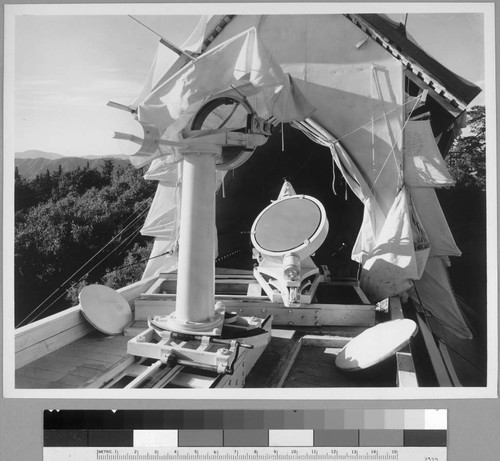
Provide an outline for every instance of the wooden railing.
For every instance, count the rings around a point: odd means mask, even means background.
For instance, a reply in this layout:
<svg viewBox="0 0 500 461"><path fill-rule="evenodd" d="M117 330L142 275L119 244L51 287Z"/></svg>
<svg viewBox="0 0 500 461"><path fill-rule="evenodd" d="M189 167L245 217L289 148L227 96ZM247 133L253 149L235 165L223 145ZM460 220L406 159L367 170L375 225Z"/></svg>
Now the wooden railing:
<svg viewBox="0 0 500 461"><path fill-rule="evenodd" d="M15 330L15 363L16 369L21 367L84 336L95 329L85 319L81 311L80 304L58 313L19 328ZM133 310L134 307L133 300L148 289L157 279L157 275L116 290L127 300Z"/></svg>

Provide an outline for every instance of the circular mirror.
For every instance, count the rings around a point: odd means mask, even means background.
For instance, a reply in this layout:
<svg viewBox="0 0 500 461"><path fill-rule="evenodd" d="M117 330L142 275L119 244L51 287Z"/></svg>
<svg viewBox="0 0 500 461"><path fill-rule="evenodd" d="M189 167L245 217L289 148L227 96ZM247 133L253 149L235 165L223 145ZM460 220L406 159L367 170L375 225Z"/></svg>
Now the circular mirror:
<svg viewBox="0 0 500 461"><path fill-rule="evenodd" d="M328 232L328 223L323 205L313 197L294 195L282 199L271 204L262 211L253 223L251 234L252 241L256 249L263 254L270 256L282 256L287 253L292 252L297 253L302 259L314 253L322 244Z"/></svg>

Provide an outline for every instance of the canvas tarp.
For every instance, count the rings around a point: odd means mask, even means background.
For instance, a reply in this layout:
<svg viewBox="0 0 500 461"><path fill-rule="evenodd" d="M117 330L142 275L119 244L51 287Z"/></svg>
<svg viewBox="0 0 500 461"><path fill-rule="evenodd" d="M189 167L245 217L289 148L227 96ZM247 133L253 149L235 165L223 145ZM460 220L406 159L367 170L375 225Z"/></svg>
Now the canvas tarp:
<svg viewBox="0 0 500 461"><path fill-rule="evenodd" d="M373 244L372 249L362 255L362 279L367 296L377 299L381 294L384 298L401 293L411 287L413 282L421 277L430 251L430 244L418 216L411 207L407 189L403 187L398 194L387 216L382 230ZM370 226L365 221L362 226Z"/></svg>
<svg viewBox="0 0 500 461"><path fill-rule="evenodd" d="M159 51L149 73L143 92L137 100L139 121L158 127L162 139L172 141L183 141L182 131L205 102L215 95L235 88L238 94L244 94L254 110L262 117L272 118L277 122L301 120L311 113L313 108L294 86L292 81L282 70L259 40L255 28L250 28L188 64L168 78L158 75L164 61L158 58L162 55ZM158 238L152 257L161 261L175 258L175 249L178 236L179 217L178 213L181 183L180 159L176 147L162 146L156 151L147 156L129 157L137 168L152 162L144 178L159 181L158 189L142 230L143 234ZM147 267L143 277L151 276L161 265L156 261ZM198 29L192 36L194 42L200 43L199 37L206 21L202 20ZM217 190L221 185L225 172L217 172ZM241 126L247 123L244 119Z"/></svg>
<svg viewBox="0 0 500 461"><path fill-rule="evenodd" d="M182 132L193 117L208 99L225 91L233 89L246 97L256 112L263 118L273 117L278 121L300 120L310 114L313 109L296 89L291 88L291 81L258 38L255 28L251 28L237 35L193 60L148 94L138 105L138 118L140 122L152 125L158 129L162 140L177 142L183 139ZM172 155L172 161L179 160L177 149L173 147L160 145L159 149L149 155L130 156L130 162L137 167L143 166L159 156Z"/></svg>
<svg viewBox="0 0 500 461"><path fill-rule="evenodd" d="M416 100L405 100L403 92L403 73L400 63L373 41L362 42L367 36L342 15L292 16L248 16L237 16L216 38L201 59L172 74L171 70L139 105L139 118L159 126L163 138L177 139L182 129L206 98L233 85L250 84L265 97L253 102L261 113L289 120L279 109L286 107L286 97L298 89L312 106L304 104L307 110L298 110L299 120L315 111L307 121L324 131L316 140L330 146L333 158L343 173L348 184L365 206L364 218L353 253L353 259L360 261L365 267L361 281L374 301L400 293L421 275L429 247L418 248L419 243L435 242L436 248L430 250L432 255L458 253L438 203L434 199L432 187L446 184L449 179L428 137L429 129L420 130L413 124L404 119L406 104L417 104ZM427 133L417 144L419 151L406 165L403 156L403 132L409 125L408 132ZM404 183L404 172L408 173L412 185L423 185L418 181L432 179L434 183L426 183L427 195L412 187L408 196ZM432 300L434 287L431 282L420 286ZM385 267L388 263L399 272L397 277ZM229 56L221 56L222 50L229 50ZM406 144L406 155L412 147Z"/></svg>
<svg viewBox="0 0 500 461"><path fill-rule="evenodd" d="M348 153L334 137L312 120L308 119L294 125L316 142L330 148L333 160L358 198L365 204L363 222L353 249L352 258L362 264L362 282L365 293L376 301L402 292L411 287L412 281L420 277L424 269L430 246L424 229L416 213L410 204L407 189L402 187L388 213L384 218L384 223L380 232L376 232L375 220L382 214L376 198Z"/></svg>
<svg viewBox="0 0 500 461"><path fill-rule="evenodd" d="M436 192L433 188L409 188L411 198L414 206L420 218L422 225L426 231L428 237L431 244L430 257L439 256L460 256L461 252L456 244L448 224L437 197Z"/></svg>
<svg viewBox="0 0 500 461"><path fill-rule="evenodd" d="M420 304L425 310L429 314L442 326L449 331L451 331L460 338L469 339L473 337L459 308L451 286L447 270L446 258L438 257L431 257L428 260L424 274L420 280L415 281L415 288L409 291L410 296L415 303Z"/></svg>
<svg viewBox="0 0 500 461"><path fill-rule="evenodd" d="M139 119L160 129L162 139L179 140L182 129L207 98L230 87L250 83L260 91L261 99L249 99L261 116L273 116L279 121L302 120L314 110L314 117L328 130L334 127L344 134L347 149L357 154L353 157L335 147L332 152L342 166L344 175L351 175L350 187L358 187L358 196L365 204L369 226L362 229L358 253L370 251L383 226L387 214L392 207L400 181L401 153L402 100L400 67L382 50L367 47L353 54L347 41L348 54L337 56L346 39L355 44L364 35L341 16L332 18L314 17L313 21L297 16L255 16L249 15L234 21L216 38L206 53L196 61L188 64L175 73L169 72L157 83L151 78L152 91L139 104ZM148 158L140 157L130 160L139 166L162 154L172 153L175 162L175 148L156 152ZM317 40L335 43L335 47L328 49L314 45ZM282 68L290 72L292 78L285 75ZM300 95L305 92L306 100ZM309 27L302 26L309 21Z"/></svg>
<svg viewBox="0 0 500 461"><path fill-rule="evenodd" d="M136 110L138 105L158 86L165 82L174 73L174 69L179 69L180 63L176 63L178 56L176 53L159 42L157 47L154 59L147 76L142 90L130 106ZM207 16L202 16L199 22L189 37L180 47L181 50L195 55L201 51L203 41L209 17Z"/></svg>
<svg viewBox="0 0 500 461"><path fill-rule="evenodd" d="M460 256L461 252L456 244L437 197L435 188L450 186L454 183L441 156L428 121L408 122L408 135L405 129L405 182L410 185L409 190L412 203L419 216L430 243L430 253L422 276L414 280L414 286L409 292L413 301L417 303L444 328L461 338L470 339L472 334L458 306L447 271L448 256Z"/></svg>
<svg viewBox="0 0 500 461"><path fill-rule="evenodd" d="M435 153L435 142L430 131L425 129L424 134L427 138L418 143L417 152L423 159L421 165L430 173L422 177L421 186L401 190L386 218L382 231L376 240L371 217L378 215L369 209L373 206L378 206L374 196L349 154L333 136L312 120L308 119L294 125L314 141L331 149L332 157L350 187L359 199L365 203L364 220L360 230L353 254L353 258L363 264L362 279L365 291L373 297L378 297L382 294L398 294L407 289L411 288L415 280L424 279L417 285L424 294L425 308L439 319L444 326L459 336L469 337L470 333L456 304L448 279L443 277L443 271L436 270L436 260L432 259L427 267L428 258L438 256L459 256L461 252L456 245L432 185L449 173L441 163L439 171L426 166L427 152ZM412 146L407 144L405 156L416 156ZM439 296L440 301L434 302L434 295ZM453 320L448 323L444 321L448 316Z"/></svg>
<svg viewBox="0 0 500 461"><path fill-rule="evenodd" d="M157 189L141 232L143 235L156 237L171 238L175 239L177 234L178 216L177 217L180 201L180 190L175 183L173 184L163 181L159 181Z"/></svg>
<svg viewBox="0 0 500 461"><path fill-rule="evenodd" d="M409 120L405 127L404 136L404 170L405 184L410 187L446 187L453 186L455 183L448 171L432 133L432 129L428 120L416 121Z"/></svg>

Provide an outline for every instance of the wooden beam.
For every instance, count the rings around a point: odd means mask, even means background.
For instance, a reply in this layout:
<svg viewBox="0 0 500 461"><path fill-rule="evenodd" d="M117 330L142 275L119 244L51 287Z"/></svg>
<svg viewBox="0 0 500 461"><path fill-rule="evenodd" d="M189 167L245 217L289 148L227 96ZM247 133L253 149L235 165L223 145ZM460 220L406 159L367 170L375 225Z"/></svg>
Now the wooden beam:
<svg viewBox="0 0 500 461"><path fill-rule="evenodd" d="M149 288L146 292L145 294L157 294L160 289L165 280L166 279L160 278L157 279Z"/></svg>
<svg viewBox="0 0 500 461"><path fill-rule="evenodd" d="M451 387L453 384L448 373L447 368L434 339L433 335L426 323L419 313L416 314L419 327L421 332L437 379L440 387Z"/></svg>
<svg viewBox="0 0 500 461"><path fill-rule="evenodd" d="M433 97L441 104L446 104L450 107L454 108L454 112L458 110L460 114L466 109L466 105L445 88L430 74L415 61L411 59L404 52L399 50L382 35L376 31L365 21L357 15L353 14L346 14L344 15L377 43L385 49L401 63L410 77L410 74L429 89L436 88L437 92L435 90ZM452 104L456 104L456 107Z"/></svg>
<svg viewBox="0 0 500 461"><path fill-rule="evenodd" d="M389 298L389 310L391 318L391 320L402 319L404 318L401 301L399 297L398 296L394 296Z"/></svg>
<svg viewBox="0 0 500 461"><path fill-rule="evenodd" d="M406 351L401 351L396 353L397 369L397 387L418 387L418 383L414 364L411 352L409 347L407 345Z"/></svg>
<svg viewBox="0 0 500 461"><path fill-rule="evenodd" d="M230 296L216 296L216 300L223 300L227 312L235 312L239 315L248 316L264 317L268 315L273 315L273 325L289 325L312 326L330 325L347 326L373 326L375 322L375 310L373 305L313 304L302 307L287 308L280 304L264 300L257 300L244 296L240 297ZM166 315L175 311L175 297L167 299L156 298L156 300L148 299L136 301L135 320L145 320L152 316Z"/></svg>
<svg viewBox="0 0 500 461"><path fill-rule="evenodd" d="M127 388L135 388L137 387L150 377L152 373L156 372L162 365L163 363L159 360L148 366L148 367L129 383L124 387Z"/></svg>
<svg viewBox="0 0 500 461"><path fill-rule="evenodd" d="M456 107L451 104L448 100L444 98L439 94L424 81L416 76L414 73L407 69L404 70L404 75L422 89L428 92L431 97L437 102L446 110L452 114L455 118L459 116L465 109L464 107Z"/></svg>
<svg viewBox="0 0 500 461"><path fill-rule="evenodd" d="M135 320L131 325L125 328L124 332L124 336L129 337L134 337L138 335L144 331L148 328L148 324L146 320Z"/></svg>
<svg viewBox="0 0 500 461"><path fill-rule="evenodd" d="M128 368L132 366L137 360L135 356L128 355L114 366L94 379L87 381L83 387L88 388L101 388L106 387L119 376Z"/></svg>
<svg viewBox="0 0 500 461"><path fill-rule="evenodd" d="M305 335L302 339L302 346L311 346L329 348L343 348L353 337L342 336L334 335Z"/></svg>
<svg viewBox="0 0 500 461"><path fill-rule="evenodd" d="M148 278L147 278L117 290L117 292L123 296L127 301L131 307L133 307L133 303L136 298L142 293L147 290L155 283L159 276L153 276Z"/></svg>
<svg viewBox="0 0 500 461"><path fill-rule="evenodd" d="M302 346L302 338L300 333L295 333L290 340L287 350L283 354L274 370L271 372L267 387L272 388L281 388L290 372Z"/></svg>
<svg viewBox="0 0 500 461"><path fill-rule="evenodd" d="M21 328L17 329L15 335L15 349L16 353L33 346L38 343L43 341L71 328L87 323L81 312L80 305L74 307L45 318Z"/></svg>
<svg viewBox="0 0 500 461"><path fill-rule="evenodd" d="M396 353L397 375L397 383L398 387L418 387L418 382L410 344L408 345ZM389 298L389 309L391 320L404 319L401 301L397 295L393 297Z"/></svg>
<svg viewBox="0 0 500 461"><path fill-rule="evenodd" d="M82 314L80 304L73 307L26 325L15 330L15 354L16 368L24 366L37 359L66 345L71 343L95 330L85 319ZM157 280L158 276L153 276L117 290L128 302L133 307L132 301L141 293L146 290Z"/></svg>
<svg viewBox="0 0 500 461"><path fill-rule="evenodd" d="M451 358L449 353L448 348L445 344L438 340L438 346L444 361L447 367L447 370L453 383L454 387L462 387L460 380L456 372Z"/></svg>
<svg viewBox="0 0 500 461"><path fill-rule="evenodd" d="M236 15L224 15L220 19L216 18L212 18L218 22L209 29L210 23L206 26L209 31L202 45L202 50L201 48L202 53L204 52L220 33L221 33L228 23L230 23L235 16Z"/></svg>
<svg viewBox="0 0 500 461"><path fill-rule="evenodd" d="M89 323L81 323L69 328L68 328L57 334L40 341L34 342L32 346L27 347L15 353L15 363L16 369L20 368L49 353L61 348L66 345L71 343L80 338L95 330Z"/></svg>
<svg viewBox="0 0 500 461"><path fill-rule="evenodd" d="M247 292L247 296L252 297L261 297L262 295L262 290L261 286L257 283L249 283L248 286Z"/></svg>
<svg viewBox="0 0 500 461"><path fill-rule="evenodd" d="M371 304L369 300L359 285L354 285L354 289L363 303L366 304Z"/></svg>

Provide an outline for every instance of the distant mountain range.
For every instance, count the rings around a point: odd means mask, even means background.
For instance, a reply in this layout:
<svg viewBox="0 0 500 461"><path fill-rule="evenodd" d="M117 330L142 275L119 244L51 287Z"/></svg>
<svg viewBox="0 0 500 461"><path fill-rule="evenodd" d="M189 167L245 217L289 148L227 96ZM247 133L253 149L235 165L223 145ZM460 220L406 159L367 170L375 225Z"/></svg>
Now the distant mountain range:
<svg viewBox="0 0 500 461"><path fill-rule="evenodd" d="M50 172L57 171L61 165L62 171L71 171L77 169L78 167L83 168L89 164L89 168L101 169L105 159L109 158L113 159L116 163L125 165L129 163L126 156L114 156L102 157L98 156L72 157L64 156L59 154L46 152L35 150L30 150L25 152L15 153L15 166L17 167L19 175L28 180L33 179L38 175L44 173L48 170Z"/></svg>
<svg viewBox="0 0 500 461"><path fill-rule="evenodd" d="M33 159L42 158L50 160L54 160L65 156L59 154L47 152L36 150L26 150L28 151L20 152L16 152L15 155L15 159Z"/></svg>

